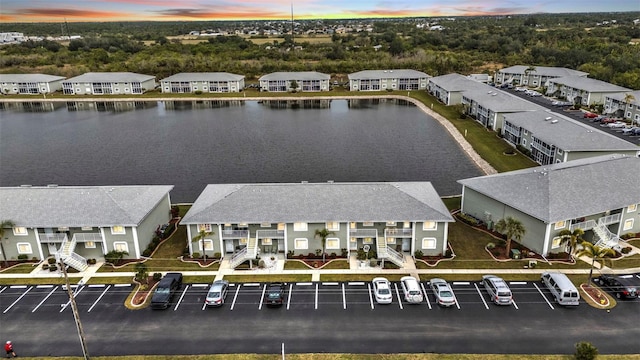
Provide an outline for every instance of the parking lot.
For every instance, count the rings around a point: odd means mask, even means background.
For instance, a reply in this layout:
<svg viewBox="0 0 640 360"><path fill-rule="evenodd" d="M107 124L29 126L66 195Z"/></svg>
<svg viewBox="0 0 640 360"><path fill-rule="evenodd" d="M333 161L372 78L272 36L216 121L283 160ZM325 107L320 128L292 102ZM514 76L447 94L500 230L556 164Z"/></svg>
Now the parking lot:
<svg viewBox="0 0 640 360"><path fill-rule="evenodd" d="M424 298L421 304L409 304L404 301L401 286L396 282L391 283L393 303L381 305L376 302L370 282L313 282L287 283L284 302L280 311L299 310L311 311L318 310L347 311L354 309L367 309L373 311L387 311L391 308L397 311L416 310L425 311L561 311L562 307L555 304L552 295L540 282L518 281L508 282L513 294L513 304L508 306L499 306L492 303L488 294L479 281L459 281L450 283L456 297L456 304L449 309L442 309L436 303L435 296L426 282L420 283ZM268 310L264 303L266 284L260 283L230 284L229 291L222 308L209 308L204 305L204 300L210 284L185 284L173 298L171 305L167 311L231 311L235 312ZM68 295L64 286L54 285L42 285L34 286L17 285L0 287L0 318L17 313L41 313L70 311ZM124 303L133 288L128 284L116 284L114 285L96 285L72 286L79 312L93 312L126 310Z"/></svg>

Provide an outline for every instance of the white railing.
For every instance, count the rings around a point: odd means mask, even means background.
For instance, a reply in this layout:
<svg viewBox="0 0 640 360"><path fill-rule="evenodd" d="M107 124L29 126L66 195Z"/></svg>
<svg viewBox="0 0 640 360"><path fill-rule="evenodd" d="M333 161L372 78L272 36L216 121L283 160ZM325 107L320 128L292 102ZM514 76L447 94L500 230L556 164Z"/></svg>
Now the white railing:
<svg viewBox="0 0 640 360"><path fill-rule="evenodd" d="M67 239L67 235L64 233L39 233L38 235L41 243L62 243Z"/></svg>
<svg viewBox="0 0 640 360"><path fill-rule="evenodd" d="M239 265L246 260L247 256L247 246L239 251L233 254L230 261L230 268L234 268Z"/></svg>
<svg viewBox="0 0 640 360"><path fill-rule="evenodd" d="M376 238L377 236L377 230L375 229L350 229L349 231L349 235L350 237L363 238L367 237Z"/></svg>
<svg viewBox="0 0 640 360"><path fill-rule="evenodd" d="M395 250L390 247L387 246L387 252L389 261L390 260L395 264L402 268L404 265L404 256Z"/></svg>
<svg viewBox="0 0 640 360"><path fill-rule="evenodd" d="M90 241L96 242L100 242L104 239L102 239L102 235L99 233L77 233L72 236L74 241L79 242L92 242Z"/></svg>
<svg viewBox="0 0 640 360"><path fill-rule="evenodd" d="M620 242L620 238L609 230L604 222L599 221L597 226L592 229L599 239L596 243L596 245L601 247L612 248L617 251L621 250Z"/></svg>
<svg viewBox="0 0 640 360"><path fill-rule="evenodd" d="M389 228L385 229L385 238L388 237L396 238L397 237L411 237L412 235L412 229L408 228Z"/></svg>
<svg viewBox="0 0 640 360"><path fill-rule="evenodd" d="M258 239L267 238L272 238L283 239L284 237L284 231L282 230L257 230L256 232L256 236Z"/></svg>
<svg viewBox="0 0 640 360"><path fill-rule="evenodd" d="M63 263L72 267L79 271L84 271L88 267L87 260L83 257L74 252L76 245L76 240L75 236L70 240L65 237L65 239L62 243L60 248L55 255L57 260L63 262Z"/></svg>
<svg viewBox="0 0 640 360"><path fill-rule="evenodd" d="M576 229L582 229L584 232L593 228L597 225L595 221L593 220L587 220L589 221L579 222L581 223L572 224L570 227L570 231L574 231Z"/></svg>
<svg viewBox="0 0 640 360"><path fill-rule="evenodd" d="M225 239L233 239L248 238L249 236L249 230L241 230L223 229L222 232L222 238Z"/></svg>
<svg viewBox="0 0 640 360"><path fill-rule="evenodd" d="M598 223L601 223L605 225L608 225L619 222L621 214L619 213L615 214L602 217L598 219Z"/></svg>

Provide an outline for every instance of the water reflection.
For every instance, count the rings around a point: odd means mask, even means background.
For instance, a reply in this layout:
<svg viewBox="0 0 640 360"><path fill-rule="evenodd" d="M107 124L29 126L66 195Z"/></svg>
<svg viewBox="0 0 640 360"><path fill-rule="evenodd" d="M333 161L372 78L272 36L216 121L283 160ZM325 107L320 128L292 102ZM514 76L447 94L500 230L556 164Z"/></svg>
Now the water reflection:
<svg viewBox="0 0 640 360"><path fill-rule="evenodd" d="M301 99L299 100L267 100L259 101L259 103L271 109L326 109L330 108L331 100L329 99Z"/></svg>
<svg viewBox="0 0 640 360"><path fill-rule="evenodd" d="M52 112L56 110L65 107L63 103L56 102L34 101L28 102L12 102L6 103L4 102L0 102L0 111L30 112Z"/></svg>
<svg viewBox="0 0 640 360"><path fill-rule="evenodd" d="M157 106L157 101L98 101L94 102L82 101L70 101L66 103L67 110L71 112L80 111L116 112L122 112L152 108Z"/></svg>
<svg viewBox="0 0 640 360"><path fill-rule="evenodd" d="M415 104L409 101L401 99L374 98L372 99L348 99L347 101L349 109L368 109L384 103L388 104L392 104L396 105L401 106L415 107Z"/></svg>
<svg viewBox="0 0 640 360"><path fill-rule="evenodd" d="M163 101L166 110L183 110L204 109L223 108L244 106L245 100L195 100L193 101Z"/></svg>

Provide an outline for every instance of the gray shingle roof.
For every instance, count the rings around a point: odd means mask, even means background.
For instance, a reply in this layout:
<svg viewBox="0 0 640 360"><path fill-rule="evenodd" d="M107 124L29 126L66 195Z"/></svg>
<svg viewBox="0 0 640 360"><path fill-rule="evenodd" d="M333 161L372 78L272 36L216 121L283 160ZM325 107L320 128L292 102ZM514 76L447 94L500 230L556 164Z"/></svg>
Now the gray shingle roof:
<svg viewBox="0 0 640 360"><path fill-rule="evenodd" d="M128 72L90 72L74 77L70 78L64 81L66 84L67 82L74 83L107 82L121 83L124 82L142 82L150 80L155 79L155 76L134 73Z"/></svg>
<svg viewBox="0 0 640 360"><path fill-rule="evenodd" d="M44 74L0 74L0 83L10 83L33 82L44 83L62 80L66 77Z"/></svg>
<svg viewBox="0 0 640 360"><path fill-rule="evenodd" d="M276 72L264 75L258 79L261 81L294 80L330 80L330 75L318 72L312 71L308 71L306 72Z"/></svg>
<svg viewBox="0 0 640 360"><path fill-rule="evenodd" d="M626 94L630 94L635 98L630 101L630 104L640 104L640 90L635 90L637 91L629 91L625 92L613 93L606 95L606 97L609 97L619 101L624 101Z"/></svg>
<svg viewBox="0 0 640 360"><path fill-rule="evenodd" d="M568 76L566 77L561 77L549 80L552 83L560 84L574 88L584 90L591 92L621 92L630 91L632 90L623 87L612 84L599 80L589 78L585 77L575 76Z"/></svg>
<svg viewBox="0 0 640 360"><path fill-rule="evenodd" d="M548 144L552 144L565 151L640 151L640 147L603 131L581 123L568 117L554 112L537 110L539 111L521 112L503 115L505 120L515 125L530 131L532 135Z"/></svg>
<svg viewBox="0 0 640 360"><path fill-rule="evenodd" d="M463 92L464 96L477 102L482 106L495 112L531 111L537 109L544 109L544 108L536 104L511 94L487 85L481 84L484 87L475 87Z"/></svg>
<svg viewBox="0 0 640 360"><path fill-rule="evenodd" d="M457 182L467 187L545 222L549 223L596 214L640 203L640 183L637 178L640 173L640 158L620 155L606 155L557 164L461 180Z"/></svg>
<svg viewBox="0 0 640 360"><path fill-rule="evenodd" d="M224 72L203 72L201 73L178 73L163 79L160 81L226 81L238 81L244 79L246 76Z"/></svg>
<svg viewBox="0 0 640 360"><path fill-rule="evenodd" d="M388 183L372 182L370 183L298 183L276 184L211 184L206 187L181 222L185 224L211 223L312 222L341 221L422 221L427 220L451 222L453 219L430 182L408 182Z"/></svg>
<svg viewBox="0 0 640 360"><path fill-rule="evenodd" d="M423 72L415 70L409 69L391 69L389 70L366 70L348 74L348 79L373 79L404 78L404 79L411 78L426 78L430 76Z"/></svg>
<svg viewBox="0 0 640 360"><path fill-rule="evenodd" d="M468 78L462 75L455 73L429 78L429 82L434 84L450 92L470 90L471 89L485 89L489 88L489 86Z"/></svg>
<svg viewBox="0 0 640 360"><path fill-rule="evenodd" d="M54 227L111 226L116 225L131 226L138 225L159 202L166 197L173 186L161 185L149 186L70 186L48 187L0 187L0 219L10 219L18 226L35 227Z"/></svg>
<svg viewBox="0 0 640 360"><path fill-rule="evenodd" d="M560 67L556 67L534 66L535 70L530 73L545 76L556 77L573 76L584 76L588 75L588 73L571 69ZM530 66L520 65L516 65L510 67L504 68L498 71L501 72L511 74L524 74L526 70Z"/></svg>

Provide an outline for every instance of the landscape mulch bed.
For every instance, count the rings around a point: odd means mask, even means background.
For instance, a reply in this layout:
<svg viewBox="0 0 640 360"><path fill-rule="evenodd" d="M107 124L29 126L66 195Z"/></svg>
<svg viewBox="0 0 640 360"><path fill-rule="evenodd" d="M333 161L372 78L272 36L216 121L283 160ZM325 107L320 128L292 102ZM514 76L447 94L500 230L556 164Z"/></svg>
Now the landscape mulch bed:
<svg viewBox="0 0 640 360"><path fill-rule="evenodd" d="M144 303L149 295L151 294L153 287L161 280L155 280L153 276L148 276L147 281L147 286L146 290L139 290L136 294L132 300L132 304L136 305L140 305Z"/></svg>

